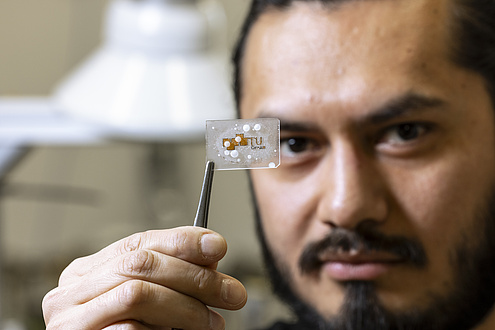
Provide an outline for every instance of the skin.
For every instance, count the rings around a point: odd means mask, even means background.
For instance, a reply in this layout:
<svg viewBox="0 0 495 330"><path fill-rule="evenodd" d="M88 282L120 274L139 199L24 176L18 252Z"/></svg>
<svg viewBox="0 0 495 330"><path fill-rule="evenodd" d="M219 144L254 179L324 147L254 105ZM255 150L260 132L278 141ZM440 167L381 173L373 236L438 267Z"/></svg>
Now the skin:
<svg viewBox="0 0 495 330"><path fill-rule="evenodd" d="M93 255L75 260L61 275L58 287L47 294L43 301L43 311L47 329L127 329L131 330L180 328L185 329L225 329L225 322L219 314L210 310L208 306L232 310L239 309L245 304L247 297L245 289L240 282L216 271L217 262L225 255L227 246L223 237L209 230L195 227L182 227L169 230L155 231L135 234L111 245Z"/></svg>
<svg viewBox="0 0 495 330"><path fill-rule="evenodd" d="M448 256L465 236L476 243L473 219L495 183L494 122L493 108L481 76L453 64L449 57L449 2L441 0L384 1L356 1L328 8L316 3L294 3L287 11L271 10L262 14L250 33L243 62L243 81L241 112L242 118L277 117L287 129L282 129L282 165L276 170L250 171L266 239L280 267L286 271L297 294L326 318L337 315L344 298L343 281L365 278L374 282L379 299L388 310L407 311L429 304L431 294L444 295L453 288L453 271ZM339 273L324 267L316 274L300 274L298 261L304 248L310 243L320 240L336 227L352 230L365 221L374 223L378 231L386 235L398 235L417 240L424 247L428 260L427 268L419 269L403 263L389 264L390 255L365 255L367 265L383 271L373 275L350 271ZM434 101L422 106L391 112L388 105L411 95ZM418 134L406 139L399 133L404 124L412 124ZM493 311L478 329L494 329L495 319ZM299 150L290 149L288 140L297 138Z"/></svg>
<svg viewBox="0 0 495 330"><path fill-rule="evenodd" d="M495 183L494 124L493 109L481 77L456 66L448 59L448 1L414 0L353 1L330 9L314 3L295 3L287 10L265 12L251 30L244 59L241 113L243 118L276 117L293 127L282 131L282 165L276 170L258 170L251 173L266 238L278 262L287 272L297 293L326 318L336 314L343 301L342 278L322 268L318 274L300 274L297 264L302 251L308 244L319 240L336 228L353 230L365 221L372 222L382 234L403 236L419 241L427 252L428 264L423 270L399 263L391 265L384 262L390 255L367 255L371 267L383 267L384 271L371 277L383 306L396 311L410 310L428 303L430 294L444 294L451 290L453 277L449 254L465 236L475 245L473 218ZM216 266L226 253L226 241L219 235L203 228L184 227L136 234L113 244L92 256L76 259L61 275L58 287L49 292L42 303L47 329L224 329L225 323L218 314L209 310L208 306L237 310L246 303L246 293L241 283L216 271ZM389 111L389 103L411 95L437 101L430 105L399 112ZM397 128L408 122L417 130L412 139L404 139ZM495 329L495 315L493 311L476 330ZM290 149L288 142L293 137L306 143L297 153ZM341 274L343 278L363 277L353 271Z"/></svg>

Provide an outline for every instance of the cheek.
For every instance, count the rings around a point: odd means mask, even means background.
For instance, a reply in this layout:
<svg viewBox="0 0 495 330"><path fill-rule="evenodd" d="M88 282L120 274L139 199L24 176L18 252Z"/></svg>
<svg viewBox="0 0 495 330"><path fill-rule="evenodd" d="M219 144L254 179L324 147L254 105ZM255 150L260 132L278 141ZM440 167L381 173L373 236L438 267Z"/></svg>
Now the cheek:
<svg viewBox="0 0 495 330"><path fill-rule="evenodd" d="M465 152L451 152L450 156L440 155L438 160L419 170L412 171L403 176L401 181L399 174L391 184L397 190L394 194L402 218L408 221L407 227L411 226L415 236L421 241L427 251L434 272L442 272L450 267L449 256L465 235L473 231L479 214L486 207L487 199L493 189L495 162L491 153L479 153L475 155Z"/></svg>
<svg viewBox="0 0 495 330"><path fill-rule="evenodd" d="M282 257L287 264L294 265L304 244L310 223L310 219L315 209L314 202L315 202L314 189L307 189L307 185L293 182L288 183L278 179L277 170L257 170L251 172L251 176L265 235L268 243L273 252L278 256Z"/></svg>
<svg viewBox="0 0 495 330"><path fill-rule="evenodd" d="M310 175L298 181L292 180L288 182L283 179L284 175L271 170L258 170L250 172L255 192L266 240L277 262L279 269L287 270L286 276L290 280L293 289L304 301L323 308L320 312L324 314L335 314L342 302L344 294L341 287L333 283L327 283L323 286L318 282L308 281L307 277L301 276L298 266L298 261L303 250L309 242L313 242L329 231L322 222L318 221L315 214L317 207L319 187L317 185L322 180L315 180L316 175Z"/></svg>

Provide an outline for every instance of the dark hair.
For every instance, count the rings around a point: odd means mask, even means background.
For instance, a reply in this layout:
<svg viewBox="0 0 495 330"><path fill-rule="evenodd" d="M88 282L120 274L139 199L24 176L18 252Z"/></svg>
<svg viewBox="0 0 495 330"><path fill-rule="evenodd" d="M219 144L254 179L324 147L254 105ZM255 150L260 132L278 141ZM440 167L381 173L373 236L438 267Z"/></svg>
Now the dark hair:
<svg viewBox="0 0 495 330"><path fill-rule="evenodd" d="M453 22L452 27L452 60L462 67L473 71L481 75L485 80L487 89L491 97L493 107L495 108L495 0L450 0L453 2L452 11ZM295 1L308 2L320 2L326 4L333 4L341 2L358 0L253 0L249 11L242 28L233 56L234 73L233 82L234 93L238 115L240 111L240 106L242 86L242 62L247 38L252 27L262 13L273 7L283 11Z"/></svg>
<svg viewBox="0 0 495 330"><path fill-rule="evenodd" d="M246 17L239 36L236 46L235 46L232 59L234 68L233 77L233 88L236 106L238 117L240 117L240 110L242 74L241 66L245 49L246 43L250 30L261 14L267 10L267 7L282 8L288 8L294 0L252 0L250 8Z"/></svg>
<svg viewBox="0 0 495 330"><path fill-rule="evenodd" d="M452 15L454 20L452 49L451 52L454 62L463 67L479 74L484 78L487 89L491 97L492 107L495 108L495 0L451 0L455 3L452 7Z"/></svg>

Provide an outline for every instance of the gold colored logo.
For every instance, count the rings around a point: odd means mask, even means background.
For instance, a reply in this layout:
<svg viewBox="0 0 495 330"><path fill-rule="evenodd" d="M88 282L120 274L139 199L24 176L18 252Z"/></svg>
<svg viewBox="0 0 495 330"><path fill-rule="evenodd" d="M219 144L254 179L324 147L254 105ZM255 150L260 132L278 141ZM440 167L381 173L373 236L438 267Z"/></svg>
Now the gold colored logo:
<svg viewBox="0 0 495 330"><path fill-rule="evenodd" d="M236 134L236 138L224 138L223 141L223 146L227 148L230 151L235 150L236 147L241 147L250 146L252 150L253 149L266 149L266 146L263 145L263 137L247 137L246 138L244 134Z"/></svg>

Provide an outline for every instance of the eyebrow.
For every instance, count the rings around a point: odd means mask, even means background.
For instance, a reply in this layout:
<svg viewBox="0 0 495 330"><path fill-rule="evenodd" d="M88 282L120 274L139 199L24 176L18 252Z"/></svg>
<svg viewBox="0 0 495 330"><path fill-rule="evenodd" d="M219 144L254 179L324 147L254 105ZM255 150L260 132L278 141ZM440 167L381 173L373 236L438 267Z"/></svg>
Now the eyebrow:
<svg viewBox="0 0 495 330"><path fill-rule="evenodd" d="M437 108L445 104L444 100L432 97L428 97L414 93L408 93L395 99L393 99L377 109L373 110L369 116L366 116L366 119L375 124L380 124L408 114L417 110L423 110L431 108Z"/></svg>
<svg viewBox="0 0 495 330"><path fill-rule="evenodd" d="M280 125L281 131L305 132L313 132L318 131L320 130L318 126L312 123L296 122L287 121L282 119Z"/></svg>
<svg viewBox="0 0 495 330"><path fill-rule="evenodd" d="M280 127L281 131L304 132L310 132L319 131L320 129L317 125L312 123L306 122L294 121L286 119L282 117L279 117L280 123ZM258 118L272 118L273 116L269 114L263 112Z"/></svg>
<svg viewBox="0 0 495 330"><path fill-rule="evenodd" d="M393 99L387 102L383 105L371 111L371 112L359 121L363 123L369 122L376 124L382 124L415 111L419 111L431 108L437 108L447 103L439 98L425 96L412 92L410 92ZM281 131L304 132L311 132L320 131L321 128L317 125L313 123L287 120L282 117L280 119ZM268 118L273 117L266 113L262 113L258 118Z"/></svg>

